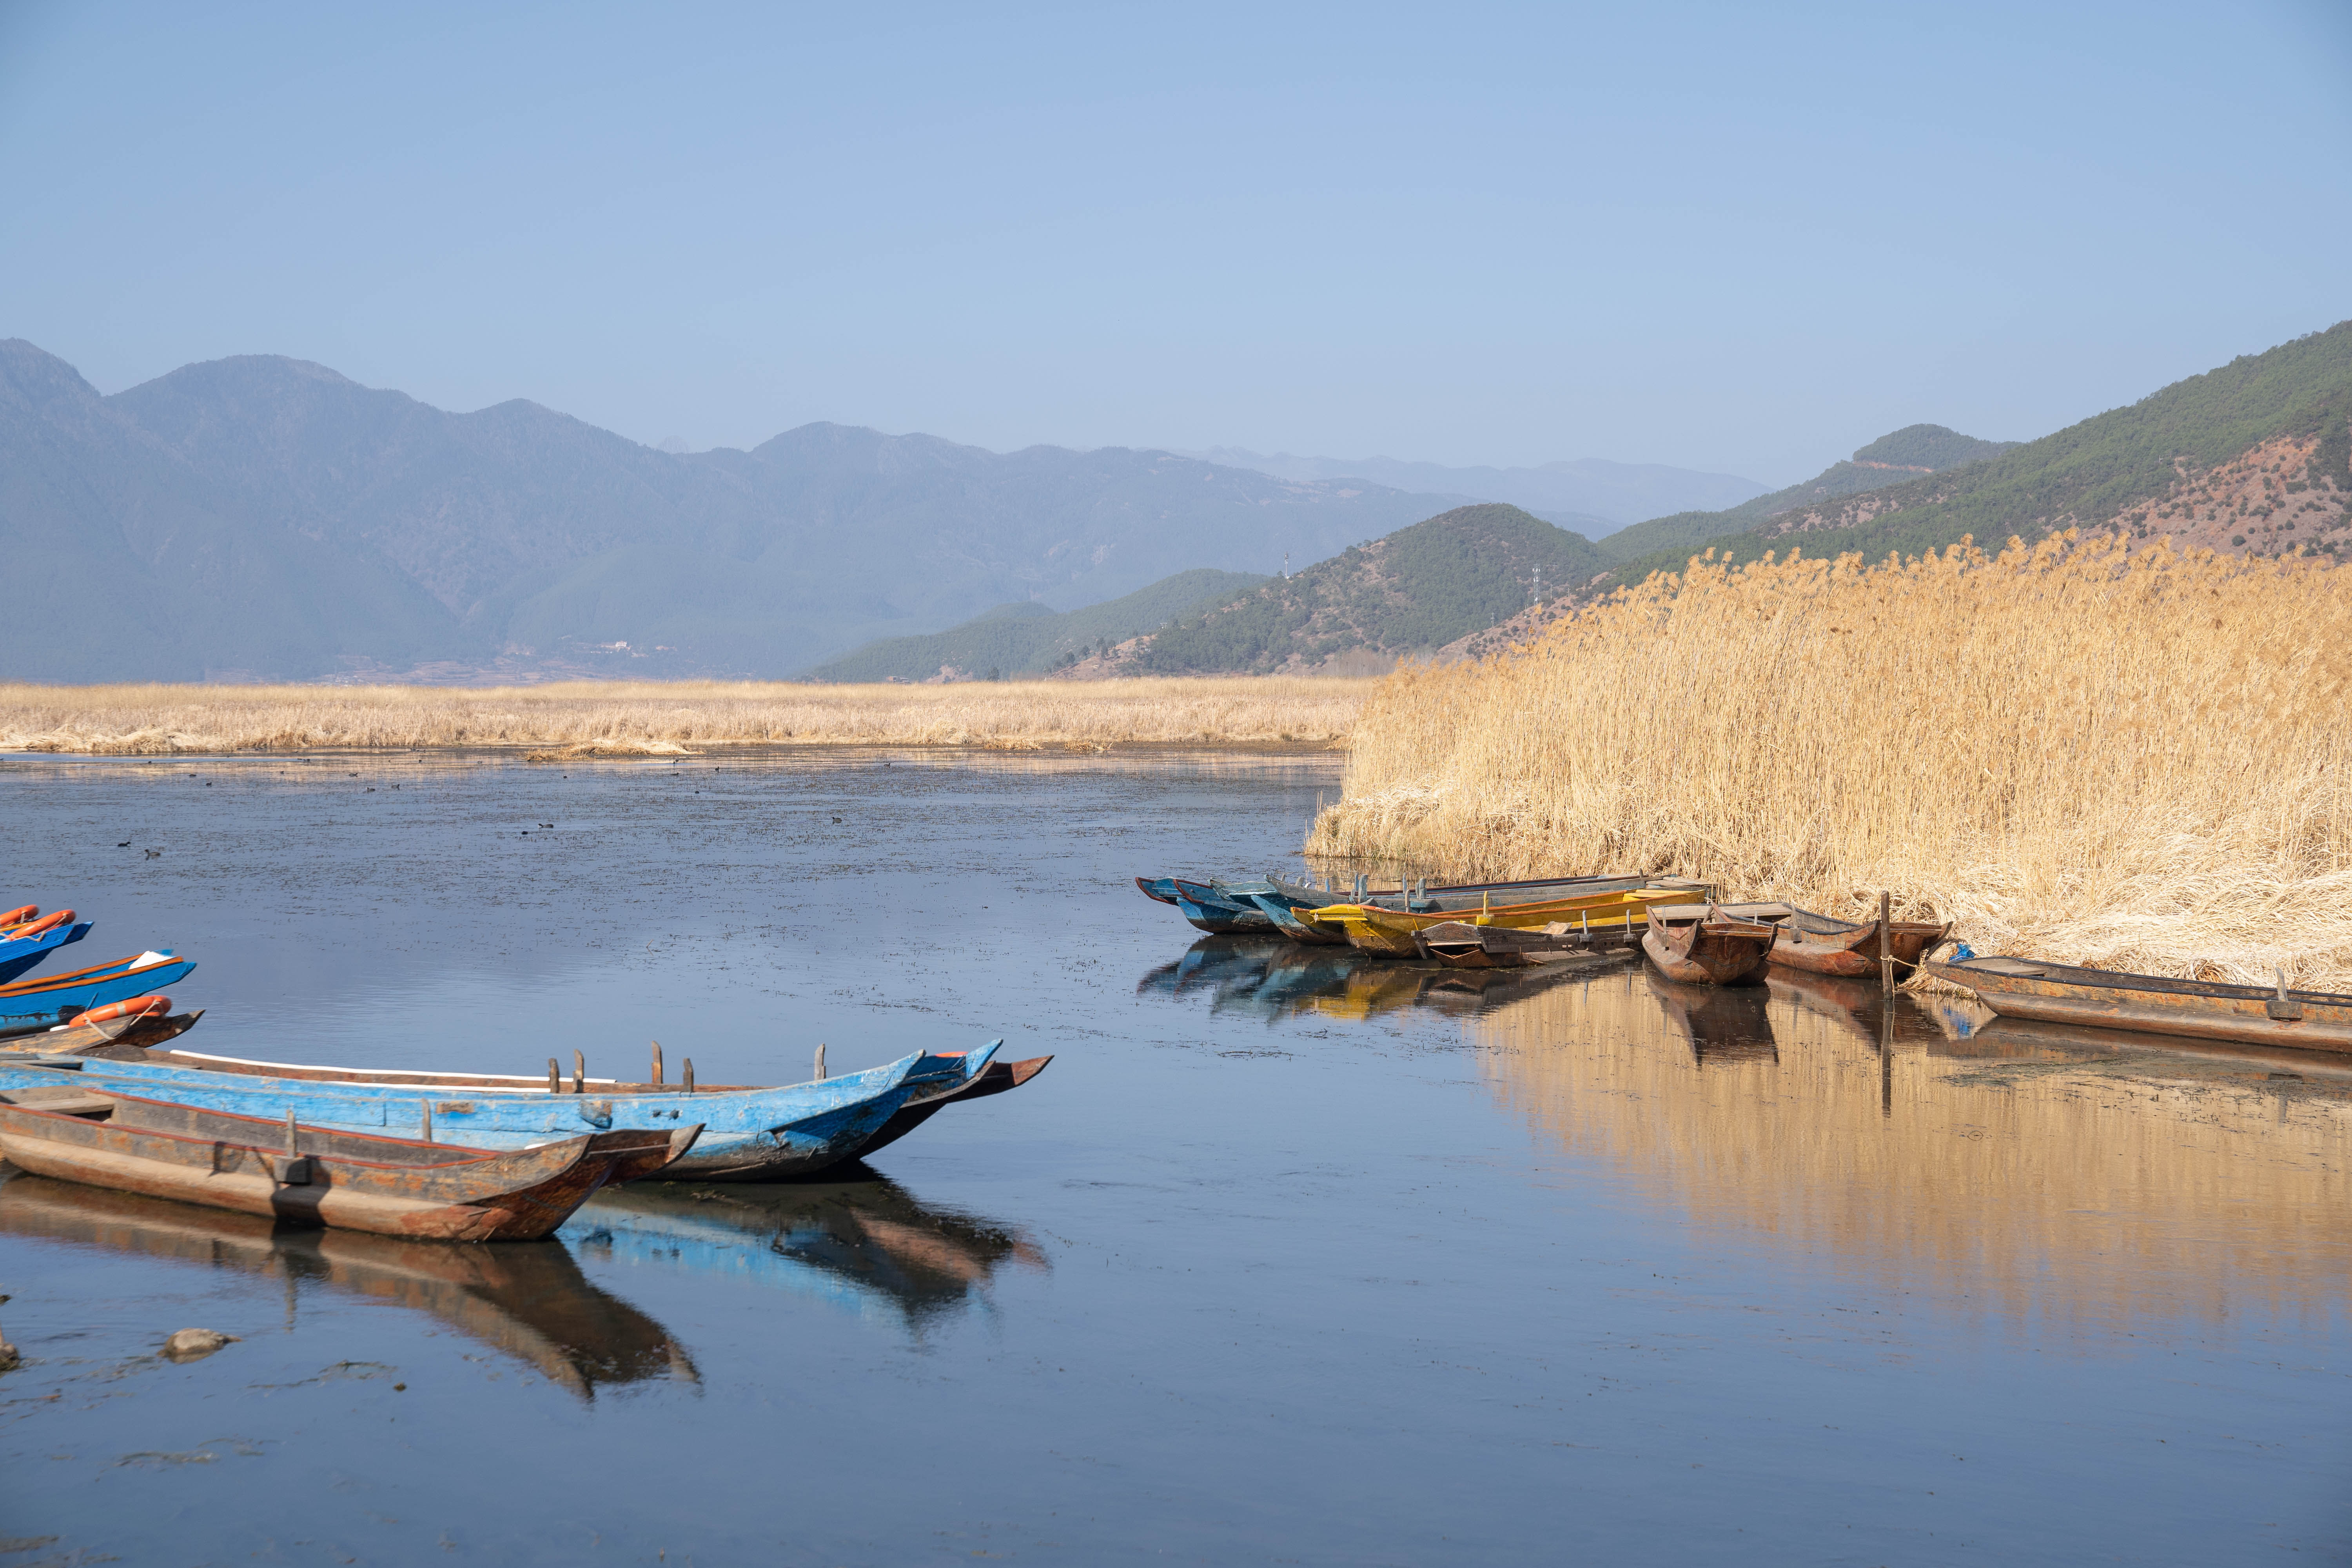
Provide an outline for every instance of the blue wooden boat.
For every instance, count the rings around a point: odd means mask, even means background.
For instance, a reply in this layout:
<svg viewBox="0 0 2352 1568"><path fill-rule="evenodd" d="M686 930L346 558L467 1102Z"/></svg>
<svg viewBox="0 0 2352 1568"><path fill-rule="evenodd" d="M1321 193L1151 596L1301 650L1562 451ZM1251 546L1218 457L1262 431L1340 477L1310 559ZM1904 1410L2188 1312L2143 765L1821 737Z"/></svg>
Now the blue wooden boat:
<svg viewBox="0 0 2352 1568"><path fill-rule="evenodd" d="M91 921L74 921L72 910L63 910L45 921L27 921L16 926L0 930L0 984L14 980L39 963L51 951L83 939L92 928Z"/></svg>
<svg viewBox="0 0 2352 1568"><path fill-rule="evenodd" d="M1173 879L1148 879L1138 877L1133 879L1139 890L1153 900L1174 906L1180 901Z"/></svg>
<svg viewBox="0 0 2352 1568"><path fill-rule="evenodd" d="M37 1058L0 1056L0 1089L79 1070L87 1081L201 1108L282 1120L290 1111L304 1125L422 1136L449 1143L492 1149L521 1148L581 1132L703 1125L701 1139L661 1179L736 1181L802 1176L856 1157L916 1093L961 1086L985 1073L1002 1042L955 1056L916 1053L883 1067L784 1088L638 1084L559 1075L552 1063L546 1078L415 1071L369 1071L249 1061L178 1050L140 1051L118 1047Z"/></svg>
<svg viewBox="0 0 2352 1568"><path fill-rule="evenodd" d="M1273 934L1276 928L1266 913L1237 894L1228 892L1222 884L1196 882L1181 879L1171 879L1177 893L1177 907L1191 924L1209 934Z"/></svg>
<svg viewBox="0 0 2352 1568"><path fill-rule="evenodd" d="M0 1037L52 1029L95 1007L163 989L189 974L196 965L166 951L152 951L65 974L0 984Z"/></svg>

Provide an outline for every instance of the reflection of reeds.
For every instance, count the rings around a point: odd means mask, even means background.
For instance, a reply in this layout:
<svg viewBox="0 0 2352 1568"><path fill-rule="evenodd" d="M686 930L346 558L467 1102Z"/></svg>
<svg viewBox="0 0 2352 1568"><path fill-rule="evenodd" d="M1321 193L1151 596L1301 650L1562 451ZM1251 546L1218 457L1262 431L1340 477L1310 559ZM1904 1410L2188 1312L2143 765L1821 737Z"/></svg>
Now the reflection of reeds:
<svg viewBox="0 0 2352 1568"><path fill-rule="evenodd" d="M1912 911L1951 915L1976 946L2118 967L2264 981L2277 963L2305 984L2352 986L2352 575L2314 562L2183 555L2067 535L1991 557L1964 547L1906 565L1793 559L1735 569L1702 562L1572 616L1525 649L1469 666L1402 670L1375 690L1351 734L1347 799L1320 817L1309 850L1505 876L1625 868L1706 879L1741 893L1848 913L1872 911L1883 886Z"/></svg>
<svg viewBox="0 0 2352 1568"><path fill-rule="evenodd" d="M563 683L507 688L121 685L93 687L0 686L0 749L130 755L344 748L539 747L581 754L674 754L684 747L736 744L843 744L1013 748L1126 744L1329 743L1344 734L1370 682L1362 679L1275 678L842 686L751 682Z"/></svg>
<svg viewBox="0 0 2352 1568"><path fill-rule="evenodd" d="M2218 1322L2257 1306L2280 1314L2345 1311L2352 1216L2352 1107L2340 1099L2272 1093L2255 1084L2162 1081L2063 1066L1949 1059L1897 1045L1890 1108L1882 1114L1880 1065L1868 1032L1776 989L1768 1006L1778 1056L1699 1062L1685 1038L1664 1029L1643 975L1630 973L1545 991L1472 1024L1496 1093L1566 1152L1602 1160L1700 1221L1822 1248L1875 1284L1969 1297L1994 1317L2088 1333L2129 1326L2133 1318L2190 1315Z"/></svg>

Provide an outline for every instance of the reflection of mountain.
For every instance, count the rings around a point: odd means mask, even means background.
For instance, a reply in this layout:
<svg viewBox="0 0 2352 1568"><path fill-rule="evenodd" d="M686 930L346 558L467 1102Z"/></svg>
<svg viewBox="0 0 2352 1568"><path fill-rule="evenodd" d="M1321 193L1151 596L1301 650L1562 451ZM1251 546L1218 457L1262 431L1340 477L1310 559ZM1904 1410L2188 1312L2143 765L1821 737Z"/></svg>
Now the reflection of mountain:
<svg viewBox="0 0 2352 1568"><path fill-rule="evenodd" d="M2158 1077L2116 1068L2116 1056L2021 1038L2007 1057L1958 1056L1927 1005L1905 994L1893 998L1891 1079L1883 1084L1874 993L1858 1014L1811 979L1787 986L1774 971L1766 1010L1778 1057L1726 1058L1662 1020L1647 976L1628 973L1546 990L1481 1015L1474 1025L1495 1090L1548 1142L1626 1168L1700 1221L1815 1247L1889 1283L1964 1296L2006 1316L2112 1331L2141 1315L2192 1315L2214 1322L2252 1310L2344 1312L2352 1300L2352 1098L2318 1083L2271 1084L2260 1070L2192 1079L2176 1058L2156 1058ZM1977 1036L1968 1049L1999 1049L1997 1027Z"/></svg>
<svg viewBox="0 0 2352 1568"><path fill-rule="evenodd" d="M288 1282L289 1311L297 1288L320 1286L429 1313L487 1345L528 1363L552 1381L589 1398L597 1386L666 1378L698 1379L692 1362L662 1325L585 1279L569 1251L554 1241L478 1246L398 1239L347 1231L278 1229L273 1221L15 1173L0 1183L0 1232L278 1277Z"/></svg>
<svg viewBox="0 0 2352 1568"><path fill-rule="evenodd" d="M1051 1267L1045 1253L1019 1231L947 1209L929 1207L896 1184L857 1164L851 1178L822 1183L698 1188L687 1184L646 1184L600 1192L570 1221L562 1234L582 1248L617 1258L748 1277L870 1314L893 1310L911 1329L949 1312L985 1291L995 1270L1008 1261L1040 1272Z"/></svg>
<svg viewBox="0 0 2352 1568"><path fill-rule="evenodd" d="M1543 965L1514 970L1467 970L1404 962L1335 947L1308 947L1273 938L1204 937L1180 959L1149 972L1138 984L1138 994L1206 995L1213 1013L1244 1011L1273 1019L1305 1014L1358 1020L1415 1006L1452 1015L1472 1015L1568 983L1592 978L1591 969Z"/></svg>

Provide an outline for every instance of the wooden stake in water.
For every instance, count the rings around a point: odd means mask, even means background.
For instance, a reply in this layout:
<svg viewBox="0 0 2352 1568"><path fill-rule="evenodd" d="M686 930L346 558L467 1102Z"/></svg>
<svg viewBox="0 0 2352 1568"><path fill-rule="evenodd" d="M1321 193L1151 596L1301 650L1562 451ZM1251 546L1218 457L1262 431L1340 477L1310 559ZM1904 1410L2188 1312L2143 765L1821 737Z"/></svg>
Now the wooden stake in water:
<svg viewBox="0 0 2352 1568"><path fill-rule="evenodd" d="M552 1096L560 1091L561 1079L559 1061L556 1058L551 1057L548 1060L548 1083L547 1091Z"/></svg>
<svg viewBox="0 0 2352 1568"><path fill-rule="evenodd" d="M651 1083L657 1086L665 1082L665 1069L663 1051L658 1040L651 1041Z"/></svg>
<svg viewBox="0 0 2352 1568"><path fill-rule="evenodd" d="M1890 997L1895 988L1894 962L1891 947L1891 893L1882 890L1878 927L1878 953L1882 974L1882 994Z"/></svg>
<svg viewBox="0 0 2352 1568"><path fill-rule="evenodd" d="M584 1094L584 1056L582 1051L575 1049L572 1082L572 1093L576 1095Z"/></svg>
<svg viewBox="0 0 2352 1568"><path fill-rule="evenodd" d="M816 1080L822 1080L827 1078L826 1062L826 1046L822 1042L815 1049L814 1076Z"/></svg>
<svg viewBox="0 0 2352 1568"><path fill-rule="evenodd" d="M691 1057L683 1059L683 1091L688 1094L695 1092L695 1072Z"/></svg>

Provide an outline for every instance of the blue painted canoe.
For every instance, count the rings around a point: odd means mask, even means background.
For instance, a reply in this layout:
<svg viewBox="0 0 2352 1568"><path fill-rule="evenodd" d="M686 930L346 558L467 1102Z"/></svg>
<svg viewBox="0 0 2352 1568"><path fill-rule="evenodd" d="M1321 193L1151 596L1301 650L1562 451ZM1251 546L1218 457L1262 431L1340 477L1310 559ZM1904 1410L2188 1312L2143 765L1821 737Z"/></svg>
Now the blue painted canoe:
<svg viewBox="0 0 2352 1568"><path fill-rule="evenodd" d="M1177 908L1194 927L1211 934L1271 934L1275 930L1273 922L1260 909L1224 890L1221 884L1205 884L1181 879L1171 879L1177 893Z"/></svg>
<svg viewBox="0 0 2352 1568"><path fill-rule="evenodd" d="M436 1142L486 1148L520 1148L590 1131L664 1130L699 1122L704 1131L691 1151L659 1179L761 1180L807 1175L858 1156L913 1094L959 1087L985 1072L1002 1041L956 1056L919 1053L878 1068L784 1088L713 1086L696 1089L574 1078L579 1091L549 1092L546 1080L496 1075L344 1069L247 1061L174 1050L145 1052L130 1060L97 1056L47 1057L36 1063L0 1056L0 1087L22 1080L27 1072L53 1083L68 1061L89 1079L119 1083L127 1091L207 1109L282 1120L290 1111L302 1125L421 1135L428 1117Z"/></svg>
<svg viewBox="0 0 2352 1568"><path fill-rule="evenodd" d="M82 940L92 928L92 923L68 921L32 936L10 937L0 932L0 984L13 981L40 963L50 952L60 947Z"/></svg>
<svg viewBox="0 0 2352 1568"><path fill-rule="evenodd" d="M183 978L195 968L194 961L181 960L168 951L152 951L87 969L46 978L0 984L0 1037L55 1028L88 1009L164 989Z"/></svg>

